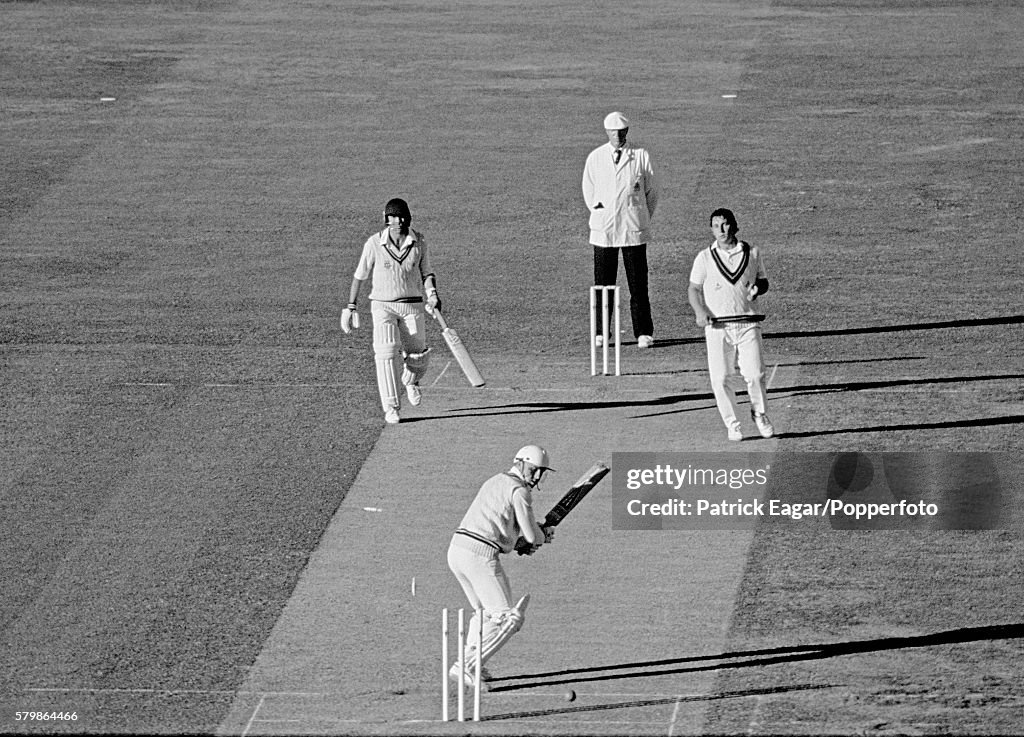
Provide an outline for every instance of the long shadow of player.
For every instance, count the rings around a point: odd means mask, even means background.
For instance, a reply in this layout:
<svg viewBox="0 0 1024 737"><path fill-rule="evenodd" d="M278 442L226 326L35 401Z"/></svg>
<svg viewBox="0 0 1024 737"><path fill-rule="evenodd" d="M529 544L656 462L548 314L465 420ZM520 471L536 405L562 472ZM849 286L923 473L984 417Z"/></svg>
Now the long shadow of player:
<svg viewBox="0 0 1024 737"><path fill-rule="evenodd" d="M1002 416L943 421L939 422L874 425L856 427L834 428L810 431L777 433L775 438L794 438L846 434L928 430L933 429L944 429L999 426L1024 423L1024 415Z"/></svg>
<svg viewBox="0 0 1024 737"><path fill-rule="evenodd" d="M517 675L495 678L488 682L489 692L502 692L581 683L654 677L706 671L762 667L779 664L823 659L874 652L999 640L1024 639L1024 623L1008 624L961 628L918 636L880 638L868 640L813 644L727 652L719 654L613 664ZM639 704L631 702L621 706L633 706ZM574 707L582 710L590 707Z"/></svg>
<svg viewBox="0 0 1024 737"><path fill-rule="evenodd" d="M596 704L590 705L515 712L481 717L483 721L488 721L578 713L630 708L671 705L699 702L708 702L729 699L772 695L810 690L818 690L832 688L831 684L795 684L793 685L719 692L699 695L685 695Z"/></svg>
<svg viewBox="0 0 1024 737"><path fill-rule="evenodd" d="M410 418L409 422L467 417L475 417L613 409L670 407L659 413L637 415L633 418L648 417L663 414L695 411L706 407L675 407L680 404L713 401L714 397L711 392L691 392L651 398L592 401L581 401L521 402L499 405L453 408L443 416ZM995 375L960 376L844 382L829 384L810 384L773 388L768 391L772 394L784 394L788 395L859 391L863 390L934 384L961 383L981 381L1024 380L1024 374L999 374Z"/></svg>
<svg viewBox="0 0 1024 737"><path fill-rule="evenodd" d="M829 384L810 384L796 385L771 389L770 393L783 393L792 395L843 392L851 392L923 385L968 383L973 382L1002 381L1006 380L1017 381L1024 379L1024 374L1015 373L1011 374L993 374L989 375L981 374L961 376L939 376L915 378L886 379L840 382Z"/></svg>
<svg viewBox="0 0 1024 737"><path fill-rule="evenodd" d="M820 337L847 335L946 329L960 329L964 328L1020 324L1024 323L1024 315L1010 315L997 317L965 319L935 322L907 323L898 325L853 327L849 328L814 330L804 330L777 332L764 332L763 337L766 339Z"/></svg>
<svg viewBox="0 0 1024 737"><path fill-rule="evenodd" d="M1008 380L1017 381L1024 380L1024 374L997 374L992 375L953 376L907 379L872 380L843 382L828 384L805 384L772 388L767 391L772 395L795 396L847 392L851 392L934 384L952 384ZM657 402L650 401L614 402L601 403L612 405L656 405L674 404L687 400L692 401L714 399L711 393L701 394L694 394L658 398ZM637 415L632 418L652 417L676 413L694 411L705 407L687 407ZM828 432L810 432L806 433L777 433L775 437L794 437L828 434ZM948 425L943 423L935 426L940 427L956 427L961 425L956 424ZM909 426L915 428L926 428L932 425L924 424ZM565 409L575 409L575 407L565 407ZM872 430L886 429L883 427Z"/></svg>
<svg viewBox="0 0 1024 737"><path fill-rule="evenodd" d="M764 331L762 336L764 340L777 339L821 337L928 330L953 329L1020 324L1024 323L1024 314L996 317L967 319L935 322L908 323L896 325L870 326L813 330L775 331ZM704 343L704 337L696 337L660 339L656 345L657 348Z"/></svg>

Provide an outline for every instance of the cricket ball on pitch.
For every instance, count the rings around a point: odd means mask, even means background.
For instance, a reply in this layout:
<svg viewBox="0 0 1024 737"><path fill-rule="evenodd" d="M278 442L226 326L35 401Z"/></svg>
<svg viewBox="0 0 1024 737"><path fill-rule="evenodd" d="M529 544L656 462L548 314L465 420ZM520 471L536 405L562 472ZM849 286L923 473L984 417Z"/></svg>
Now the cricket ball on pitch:
<svg viewBox="0 0 1024 737"><path fill-rule="evenodd" d="M573 690L571 690L566 693L564 697L567 702L575 701L576 697L576 692Z"/></svg>

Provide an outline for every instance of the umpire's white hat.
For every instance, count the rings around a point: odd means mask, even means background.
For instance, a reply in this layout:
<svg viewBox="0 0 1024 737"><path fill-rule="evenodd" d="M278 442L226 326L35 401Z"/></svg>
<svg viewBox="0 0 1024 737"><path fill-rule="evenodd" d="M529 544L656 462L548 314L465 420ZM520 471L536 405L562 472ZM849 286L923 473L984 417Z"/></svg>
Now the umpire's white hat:
<svg viewBox="0 0 1024 737"><path fill-rule="evenodd" d="M629 128L629 120L620 112L616 111L607 115L604 120L604 128L607 130L621 130Z"/></svg>

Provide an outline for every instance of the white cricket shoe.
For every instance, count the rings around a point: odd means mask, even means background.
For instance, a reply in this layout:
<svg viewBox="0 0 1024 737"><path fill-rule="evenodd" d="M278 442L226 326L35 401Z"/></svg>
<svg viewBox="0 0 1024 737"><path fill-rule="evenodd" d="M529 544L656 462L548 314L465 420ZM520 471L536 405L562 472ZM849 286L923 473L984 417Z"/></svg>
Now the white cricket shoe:
<svg viewBox="0 0 1024 737"><path fill-rule="evenodd" d="M728 430L728 440L736 442L743 440L743 435L742 431L738 425L737 426L729 427Z"/></svg>
<svg viewBox="0 0 1024 737"><path fill-rule="evenodd" d="M751 414L754 421L760 434L764 438L770 438L774 436L774 428L768 417L765 413L758 413L752 409Z"/></svg>
<svg viewBox="0 0 1024 737"><path fill-rule="evenodd" d="M649 335L642 335L638 337L638 348L645 349L653 347L655 341L653 337Z"/></svg>
<svg viewBox="0 0 1024 737"><path fill-rule="evenodd" d="M393 408L390 408L385 411L385 422L388 424L398 424L400 421L400 417L397 409Z"/></svg>
<svg viewBox="0 0 1024 737"><path fill-rule="evenodd" d="M420 388L417 384L410 383L406 385L406 391L409 401L412 406L420 406L422 399L422 394Z"/></svg>

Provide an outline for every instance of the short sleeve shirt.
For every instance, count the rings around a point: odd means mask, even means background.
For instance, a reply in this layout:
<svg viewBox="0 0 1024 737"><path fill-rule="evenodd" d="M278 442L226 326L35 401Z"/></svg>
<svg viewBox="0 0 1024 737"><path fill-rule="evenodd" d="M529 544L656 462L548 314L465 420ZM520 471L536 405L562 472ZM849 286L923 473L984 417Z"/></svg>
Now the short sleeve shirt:
<svg viewBox="0 0 1024 737"><path fill-rule="evenodd" d="M767 275L760 250L743 241L738 241L735 247L729 250L720 249L716 243L698 253L691 270L690 283L701 288L705 303L714 316L756 314L752 300L746 295L756 279L766 279Z"/></svg>

